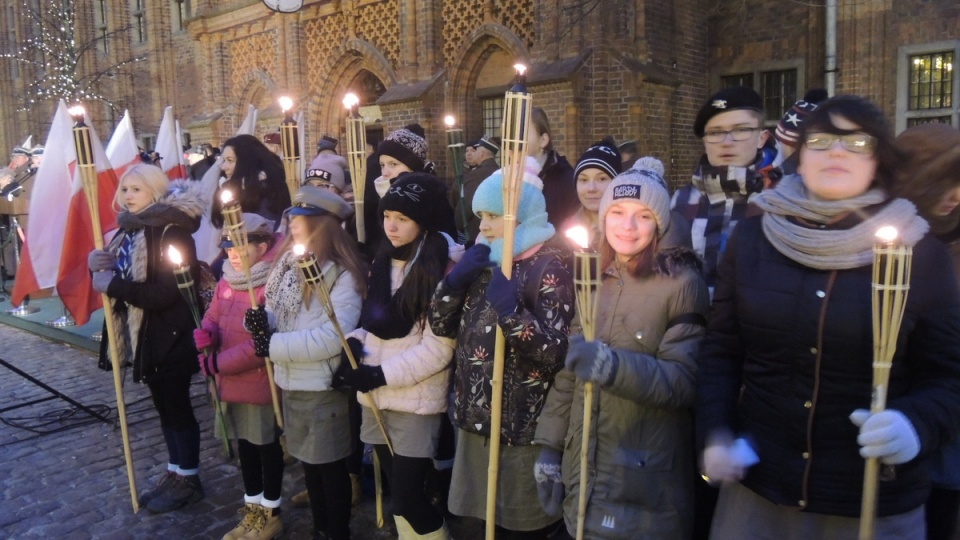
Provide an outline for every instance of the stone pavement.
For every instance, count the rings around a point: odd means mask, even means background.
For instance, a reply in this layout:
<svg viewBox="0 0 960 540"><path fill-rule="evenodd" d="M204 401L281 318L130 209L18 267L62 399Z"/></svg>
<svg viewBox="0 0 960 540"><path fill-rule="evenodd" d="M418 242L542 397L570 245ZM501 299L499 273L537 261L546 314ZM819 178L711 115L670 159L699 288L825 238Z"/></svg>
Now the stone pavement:
<svg viewBox="0 0 960 540"><path fill-rule="evenodd" d="M98 370L94 353L0 324L0 358L76 401L110 416L110 425L77 411L67 400L55 399L13 410L7 408L51 395L0 364L0 538L23 539L161 539L219 539L237 523L242 497L242 483L237 462L224 457L222 444L212 436L213 413L199 376L191 392L202 433L200 474L207 496L200 502L180 511L155 516L145 509L133 514L117 419L112 374ZM132 382L127 373L125 399L137 487L142 493L165 467L165 452L156 416L146 387ZM371 484L364 502L354 509L351 525L354 540L395 538L391 529L376 529ZM283 503L285 539L309 539L312 526L309 510ZM457 540L482 538L482 524L475 520L453 518L449 523ZM301 468L298 464L287 467L284 480L284 501L303 488Z"/></svg>

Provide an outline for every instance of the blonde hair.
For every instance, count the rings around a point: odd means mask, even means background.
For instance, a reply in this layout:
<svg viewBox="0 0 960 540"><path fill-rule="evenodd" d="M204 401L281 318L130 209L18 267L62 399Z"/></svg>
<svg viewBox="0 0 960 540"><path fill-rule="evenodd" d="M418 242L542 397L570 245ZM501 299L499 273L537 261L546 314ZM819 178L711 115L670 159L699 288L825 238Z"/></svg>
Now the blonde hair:
<svg viewBox="0 0 960 540"><path fill-rule="evenodd" d="M153 202L157 202L162 197L169 191L169 180L164 172L157 166L145 164L137 164L126 171L121 177L113 201L113 208L119 212L125 211L126 208L123 202L122 191L123 182L128 179L136 180L142 183L150 195Z"/></svg>

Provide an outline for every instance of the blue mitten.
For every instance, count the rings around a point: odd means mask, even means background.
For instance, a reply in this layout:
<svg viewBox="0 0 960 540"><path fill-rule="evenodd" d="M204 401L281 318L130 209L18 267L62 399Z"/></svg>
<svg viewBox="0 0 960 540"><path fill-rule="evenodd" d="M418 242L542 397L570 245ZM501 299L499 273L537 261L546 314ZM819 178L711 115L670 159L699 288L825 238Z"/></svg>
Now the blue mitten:
<svg viewBox="0 0 960 540"><path fill-rule="evenodd" d="M569 345L564 367L569 371L574 372L582 381L592 381L604 386L609 386L615 379L618 366L618 360L612 349L599 340L591 341L586 341L582 335L573 335L568 338Z"/></svg>
<svg viewBox="0 0 960 540"><path fill-rule="evenodd" d="M884 464L893 465L905 463L912 460L920 453L920 439L915 429L905 415L899 411L890 409L873 414L865 409L857 409L850 416L851 421L861 428L857 441L861 446L860 455L865 458L879 458Z"/></svg>
<svg viewBox="0 0 960 540"><path fill-rule="evenodd" d="M518 304L516 283L511 279L506 278L502 271L497 267L493 272L491 280L486 291L486 296L491 305L501 318L516 313Z"/></svg>
<svg viewBox="0 0 960 540"><path fill-rule="evenodd" d="M561 459L562 455L560 451L544 445L534 466L534 473L538 497L542 508L548 516L555 517L562 515L562 505L564 497L564 487L561 472Z"/></svg>
<svg viewBox="0 0 960 540"><path fill-rule="evenodd" d="M480 276L484 269L488 268L493 264L490 260L490 247L483 244L475 244L466 251L461 259L445 278L447 285L452 289L459 291L465 290L474 281Z"/></svg>

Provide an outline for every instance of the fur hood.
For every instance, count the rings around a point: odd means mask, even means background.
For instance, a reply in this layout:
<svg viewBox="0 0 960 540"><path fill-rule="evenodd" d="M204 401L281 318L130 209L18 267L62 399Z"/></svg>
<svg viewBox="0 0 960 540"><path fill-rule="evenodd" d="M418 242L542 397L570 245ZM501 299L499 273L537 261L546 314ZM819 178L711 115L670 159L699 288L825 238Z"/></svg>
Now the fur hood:
<svg viewBox="0 0 960 540"><path fill-rule="evenodd" d="M699 275L703 274L702 262L698 255L691 249L683 246L673 246L671 247L666 247L658 251L654 259L654 272L659 275L670 276L674 274L680 269L687 268L694 270Z"/></svg>

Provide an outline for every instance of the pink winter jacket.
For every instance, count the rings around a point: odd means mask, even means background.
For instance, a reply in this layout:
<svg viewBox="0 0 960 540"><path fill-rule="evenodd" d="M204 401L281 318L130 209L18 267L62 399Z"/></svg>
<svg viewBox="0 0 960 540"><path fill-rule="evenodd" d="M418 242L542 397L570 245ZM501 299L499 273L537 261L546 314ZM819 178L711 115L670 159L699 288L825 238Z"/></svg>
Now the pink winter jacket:
<svg viewBox="0 0 960 540"><path fill-rule="evenodd" d="M262 405L272 404L272 401L264 359L255 355L254 346L250 333L242 327L245 311L251 307L249 292L245 289L234 290L224 278L217 285L214 297L202 321L202 327L214 336L218 336L216 364L219 371L216 378L221 400L226 402ZM264 286L254 288L259 303L264 303Z"/></svg>

